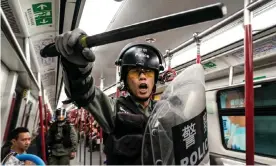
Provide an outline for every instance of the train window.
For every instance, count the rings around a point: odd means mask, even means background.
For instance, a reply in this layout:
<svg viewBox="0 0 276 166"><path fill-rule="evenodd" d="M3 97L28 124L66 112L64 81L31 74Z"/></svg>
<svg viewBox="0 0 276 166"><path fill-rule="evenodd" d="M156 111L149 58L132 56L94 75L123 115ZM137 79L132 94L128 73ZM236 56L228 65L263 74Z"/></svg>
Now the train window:
<svg viewBox="0 0 276 166"><path fill-rule="evenodd" d="M255 85L254 92L255 97L254 98L255 106L254 110L255 112L255 153L259 155L267 156L276 157L276 117L276 82L271 82ZM231 150L243 152L246 150L245 137L245 111L244 106L245 102L244 97L244 86L236 88L218 91L217 98L221 128L222 141L225 148Z"/></svg>
<svg viewBox="0 0 276 166"><path fill-rule="evenodd" d="M257 154L261 154L269 156L276 156L276 129L275 131L276 125L276 116L256 116L255 119L255 151ZM239 151L245 151L245 116L222 116L223 126L223 131L224 146L228 149Z"/></svg>
<svg viewBox="0 0 276 166"><path fill-rule="evenodd" d="M236 108L244 108L244 89L243 87L239 87L234 89L224 90L218 92L220 104L219 107L222 110L226 110ZM276 106L276 93L275 95L276 89L276 83L269 83L264 84L255 86L254 90L255 106L256 107L265 107Z"/></svg>

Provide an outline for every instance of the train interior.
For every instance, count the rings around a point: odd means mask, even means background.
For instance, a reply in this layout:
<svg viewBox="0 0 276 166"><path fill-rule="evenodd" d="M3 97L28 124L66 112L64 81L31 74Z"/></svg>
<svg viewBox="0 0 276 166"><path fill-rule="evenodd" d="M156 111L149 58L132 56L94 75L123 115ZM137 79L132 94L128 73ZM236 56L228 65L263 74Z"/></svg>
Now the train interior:
<svg viewBox="0 0 276 166"><path fill-rule="evenodd" d="M208 141L211 165L246 165L245 88L245 66L244 43L245 34L243 13L244 7L244 1L238 0L195 0L191 2L180 0L121 0L1 0L1 144L5 143L11 130L20 126L27 127L34 137L39 130L41 120L46 121L46 129L49 122L54 120L54 113L57 108L65 107L76 126L80 139L85 139L86 129L80 127L85 126L91 116L89 112L72 104L61 103L68 98L65 93L60 59L56 57L42 58L39 51L47 45L54 42L57 35L79 28L84 30L90 36L144 21L216 3L221 1L227 8L227 15L222 18L161 32L150 34L99 46L93 48L96 58L92 74L96 84L106 95L114 98L118 97L118 69L114 63L122 48L130 42L138 41L151 43L159 49L165 55L167 50L178 50L166 59L166 70L159 75L170 78L157 83L157 89L153 96L154 100L160 100L163 92L177 74L196 63L197 52L200 51L201 63L204 68L206 97L206 104L208 123ZM276 0L256 0L249 3L252 8L252 22L254 101L255 149L254 162L259 165L271 165L276 164L276 51ZM102 142L98 141L101 150L94 152L89 152L84 143L86 141L80 141L76 158L72 161L74 165L85 165L104 164L105 155L101 149ZM200 46L193 36L194 33L205 34L200 40ZM119 95L126 95L122 90Z"/></svg>

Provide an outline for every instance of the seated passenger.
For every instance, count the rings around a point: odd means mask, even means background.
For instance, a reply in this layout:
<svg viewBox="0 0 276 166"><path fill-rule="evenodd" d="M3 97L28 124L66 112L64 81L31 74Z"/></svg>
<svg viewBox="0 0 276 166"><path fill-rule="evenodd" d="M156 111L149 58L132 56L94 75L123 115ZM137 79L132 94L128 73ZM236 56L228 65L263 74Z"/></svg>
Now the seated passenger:
<svg viewBox="0 0 276 166"><path fill-rule="evenodd" d="M28 161L22 162L24 161L20 161L15 157L17 154L21 154L26 153L26 151L29 147L31 143L31 137L28 129L24 127L18 127L12 131L5 148L1 149L2 153L1 152L1 164L4 165L32 165L32 162ZM3 153L3 161L2 159L2 155Z"/></svg>

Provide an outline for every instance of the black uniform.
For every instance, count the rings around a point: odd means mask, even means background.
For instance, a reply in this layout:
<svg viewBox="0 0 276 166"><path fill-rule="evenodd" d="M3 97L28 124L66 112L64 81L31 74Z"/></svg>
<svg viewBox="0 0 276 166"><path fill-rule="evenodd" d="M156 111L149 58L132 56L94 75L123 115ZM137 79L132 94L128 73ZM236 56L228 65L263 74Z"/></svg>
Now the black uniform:
<svg viewBox="0 0 276 166"><path fill-rule="evenodd" d="M61 60L63 67L63 72L65 87L65 91L68 97L78 106L86 109L91 112L91 113L107 135L105 142L105 151L107 158L107 164L112 164L121 165L126 164L130 165L135 164L141 164L141 153L143 136L148 117L155 104L151 101L151 103L147 108L143 109L139 106L137 98L131 94L127 97L122 97L117 100L114 100L105 95L101 90L94 86L94 81L91 75L93 64L91 63L83 63L86 61L84 60L77 61L76 58L80 58L81 52L75 52L73 56L67 54L64 50L72 49L66 44L64 44L69 34L77 43L77 37L85 33L83 31L76 29L70 35L69 33L59 36L56 40L56 48L62 53ZM157 82L159 71L165 69L162 65L164 61L161 53L157 49L150 45L146 44L132 44L126 46L121 52L115 64L121 67L120 74L120 80L125 83L125 87L127 90L126 79L128 67L139 67L151 69L155 71L155 83ZM150 158L150 153L145 152L145 158ZM152 159L150 159L145 163L152 164ZM86 60L89 53L83 53L81 54L85 54Z"/></svg>
<svg viewBox="0 0 276 166"><path fill-rule="evenodd" d="M124 165L128 165L133 164L137 165L141 164L141 152L143 137L145 130L148 118L139 108L137 104L133 100L130 95L127 97L120 97L116 102L116 113L117 111L115 122L115 129L107 137L105 143L105 147L104 151L107 157L107 164ZM147 159L146 164L153 164L151 158L149 154L145 154L144 158ZM154 104L153 100L148 108L149 113L153 108L155 103ZM150 144L146 145L146 146L150 147Z"/></svg>
<svg viewBox="0 0 276 166"><path fill-rule="evenodd" d="M73 125L72 125L67 121L63 120L65 121L57 121L52 124L48 132L47 139L47 145L48 145L51 152L51 156L49 158L49 164L52 165L69 165L70 163L70 158L71 152L76 152L77 150L77 135Z"/></svg>

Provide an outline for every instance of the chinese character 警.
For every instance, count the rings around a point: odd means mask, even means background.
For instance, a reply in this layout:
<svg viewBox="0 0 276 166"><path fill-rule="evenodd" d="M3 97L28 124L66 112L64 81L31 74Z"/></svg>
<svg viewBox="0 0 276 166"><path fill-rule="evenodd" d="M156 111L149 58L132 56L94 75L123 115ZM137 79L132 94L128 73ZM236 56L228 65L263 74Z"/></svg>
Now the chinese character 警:
<svg viewBox="0 0 276 166"><path fill-rule="evenodd" d="M195 136L196 132L195 127L195 123L191 123L191 124L186 126L182 129L183 133L182 135L183 139L184 142L185 140L186 145L186 149L187 149L191 146L195 144Z"/></svg>

